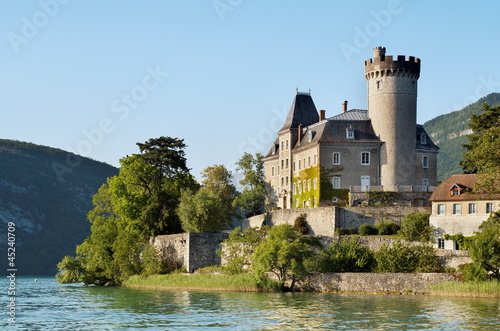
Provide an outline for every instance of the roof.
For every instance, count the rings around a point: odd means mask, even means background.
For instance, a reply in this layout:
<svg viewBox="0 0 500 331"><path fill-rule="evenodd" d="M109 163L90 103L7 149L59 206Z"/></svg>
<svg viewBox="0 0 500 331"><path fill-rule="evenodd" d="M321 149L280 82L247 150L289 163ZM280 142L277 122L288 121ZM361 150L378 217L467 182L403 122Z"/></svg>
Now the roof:
<svg viewBox="0 0 500 331"><path fill-rule="evenodd" d="M434 143L423 127L423 125L417 124L416 130L417 132L417 140L416 138L417 143L416 148L419 150L424 150L438 152L440 148L436 145ZM420 134L424 134L426 135L426 139L425 144L421 144Z"/></svg>
<svg viewBox="0 0 500 331"><path fill-rule="evenodd" d="M304 128L319 121L319 117L318 113L311 96L307 93L297 93L295 97L284 124L280 131L287 130L293 128L298 128L300 123Z"/></svg>
<svg viewBox="0 0 500 331"><path fill-rule="evenodd" d="M500 200L500 194L486 194L474 193L474 186L478 180L478 176L474 174L463 174L461 175L452 175L438 186L430 197L429 201L456 201L479 200ZM460 194L455 196L451 194L454 189L460 189Z"/></svg>
<svg viewBox="0 0 500 331"><path fill-rule="evenodd" d="M329 118L328 120L339 120L343 121L346 120L350 121L355 120L369 120L368 114L367 110L356 109L352 109L350 110Z"/></svg>

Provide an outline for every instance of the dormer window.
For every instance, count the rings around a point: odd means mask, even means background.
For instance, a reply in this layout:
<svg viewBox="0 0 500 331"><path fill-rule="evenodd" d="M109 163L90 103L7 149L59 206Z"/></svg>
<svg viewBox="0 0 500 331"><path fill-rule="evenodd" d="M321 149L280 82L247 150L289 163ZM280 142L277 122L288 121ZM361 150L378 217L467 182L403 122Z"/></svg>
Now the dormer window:
<svg viewBox="0 0 500 331"><path fill-rule="evenodd" d="M349 139L354 139L354 128L351 126L346 129L346 138Z"/></svg>
<svg viewBox="0 0 500 331"><path fill-rule="evenodd" d="M427 143L426 134L422 133L420 135L420 144L422 145L426 145Z"/></svg>
<svg viewBox="0 0 500 331"><path fill-rule="evenodd" d="M451 192L451 195L454 196L459 196L460 194L460 189L458 188L453 188Z"/></svg>
<svg viewBox="0 0 500 331"><path fill-rule="evenodd" d="M313 140L315 133L315 131L310 131L309 134L309 140L307 141L311 142Z"/></svg>

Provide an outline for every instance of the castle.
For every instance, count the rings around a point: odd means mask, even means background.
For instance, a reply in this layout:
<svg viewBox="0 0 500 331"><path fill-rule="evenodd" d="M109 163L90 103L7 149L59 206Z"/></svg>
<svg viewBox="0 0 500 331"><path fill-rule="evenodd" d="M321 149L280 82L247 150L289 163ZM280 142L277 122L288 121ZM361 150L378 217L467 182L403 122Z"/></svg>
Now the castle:
<svg viewBox="0 0 500 331"><path fill-rule="evenodd" d="M285 122L269 152L264 158L265 179L269 186L271 198L275 206L283 209L317 207L321 205L330 205L340 202L345 203L348 193L372 191L415 192L427 192L437 185L436 161L439 148L432 141L422 126L416 124L417 100L417 83L420 73L421 60L412 56L407 57L399 55L396 59L385 54L385 47L375 47L373 59L365 60L365 76L368 86L368 110L356 109L348 110L347 101L343 102L343 112L327 119L324 110L317 111L310 93L297 92Z"/></svg>

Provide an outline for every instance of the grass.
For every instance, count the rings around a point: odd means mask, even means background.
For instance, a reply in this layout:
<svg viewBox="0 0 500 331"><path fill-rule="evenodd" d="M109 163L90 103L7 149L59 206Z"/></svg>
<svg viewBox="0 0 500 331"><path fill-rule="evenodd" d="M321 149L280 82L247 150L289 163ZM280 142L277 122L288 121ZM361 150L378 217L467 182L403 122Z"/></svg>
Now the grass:
<svg viewBox="0 0 500 331"><path fill-rule="evenodd" d="M271 281L258 284L253 274L239 274L233 275L207 274L170 274L145 276L135 275L126 280L123 284L124 287L137 288L169 289L176 290L180 289L189 290L220 291L255 292L273 292L279 289L278 283Z"/></svg>
<svg viewBox="0 0 500 331"><path fill-rule="evenodd" d="M477 281L455 282L445 282L431 285L430 288L431 291L430 294L437 295L445 295L462 297L491 298L500 298L500 282L494 280L492 281Z"/></svg>

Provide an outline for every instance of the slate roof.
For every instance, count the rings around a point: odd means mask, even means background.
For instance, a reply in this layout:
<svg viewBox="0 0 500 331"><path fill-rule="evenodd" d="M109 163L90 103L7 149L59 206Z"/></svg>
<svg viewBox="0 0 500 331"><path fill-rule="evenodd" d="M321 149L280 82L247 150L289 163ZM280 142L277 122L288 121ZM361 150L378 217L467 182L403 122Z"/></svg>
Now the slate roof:
<svg viewBox="0 0 500 331"><path fill-rule="evenodd" d="M292 128L298 128L299 123L304 127L311 125L319 121L319 115L310 94L302 93L297 93L295 97L287 117L283 126L280 131L286 130Z"/></svg>
<svg viewBox="0 0 500 331"><path fill-rule="evenodd" d="M440 148L436 145L435 145L431 138L427 133L423 127L423 125L417 124L417 137L416 142L417 140L417 144L416 148L419 150L427 150L437 152ZM426 144L424 145L421 144L420 135L422 133L426 135Z"/></svg>
<svg viewBox="0 0 500 331"><path fill-rule="evenodd" d="M482 194L474 193L474 186L478 179L477 175L473 174L463 174L459 175L452 175L438 186L430 197L429 201L459 201L482 200L500 200L500 194ZM456 196L451 195L451 191L457 187L461 188L461 195Z"/></svg>

